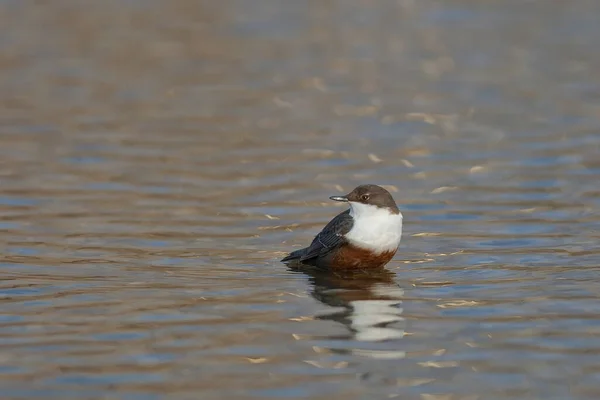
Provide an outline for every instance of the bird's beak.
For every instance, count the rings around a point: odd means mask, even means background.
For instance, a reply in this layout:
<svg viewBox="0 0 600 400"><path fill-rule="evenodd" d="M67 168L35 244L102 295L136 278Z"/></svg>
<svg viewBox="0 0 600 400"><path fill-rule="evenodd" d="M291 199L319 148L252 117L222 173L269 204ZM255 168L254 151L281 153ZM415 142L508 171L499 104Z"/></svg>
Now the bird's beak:
<svg viewBox="0 0 600 400"><path fill-rule="evenodd" d="M348 202L348 198L345 196L330 196L332 197L328 197L332 200L342 202Z"/></svg>

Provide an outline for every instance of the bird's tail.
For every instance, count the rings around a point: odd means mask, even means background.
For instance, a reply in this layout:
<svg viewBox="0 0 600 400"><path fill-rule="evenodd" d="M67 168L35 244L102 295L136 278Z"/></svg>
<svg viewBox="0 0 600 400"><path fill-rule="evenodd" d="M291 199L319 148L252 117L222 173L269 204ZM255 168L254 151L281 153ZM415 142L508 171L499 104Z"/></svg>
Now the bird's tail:
<svg viewBox="0 0 600 400"><path fill-rule="evenodd" d="M287 262L294 261L302 259L301 258L305 253L307 249L303 248L292 252L282 259L281 262Z"/></svg>

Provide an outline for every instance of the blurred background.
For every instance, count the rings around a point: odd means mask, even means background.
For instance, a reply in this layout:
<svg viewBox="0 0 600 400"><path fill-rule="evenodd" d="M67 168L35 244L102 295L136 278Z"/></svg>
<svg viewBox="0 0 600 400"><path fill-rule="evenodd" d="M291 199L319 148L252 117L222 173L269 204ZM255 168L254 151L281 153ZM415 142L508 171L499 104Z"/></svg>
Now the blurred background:
<svg viewBox="0 0 600 400"><path fill-rule="evenodd" d="M600 1L450 0L172 0L34 1L2 0L0 4L0 388L4 399L384 399L455 400L600 398L600 297L600 188ZM326 199L363 183L386 184L405 215L405 232L402 247L385 272L355 277L293 272L278 261L287 251L307 244L325 223L344 208Z"/></svg>

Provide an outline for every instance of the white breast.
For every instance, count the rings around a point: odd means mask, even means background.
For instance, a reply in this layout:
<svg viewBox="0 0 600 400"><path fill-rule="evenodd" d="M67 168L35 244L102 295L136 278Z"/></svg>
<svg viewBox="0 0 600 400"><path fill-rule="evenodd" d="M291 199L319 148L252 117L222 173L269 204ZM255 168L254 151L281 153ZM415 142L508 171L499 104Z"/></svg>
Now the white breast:
<svg viewBox="0 0 600 400"><path fill-rule="evenodd" d="M399 246L401 238L403 217L401 213L397 214L392 214L388 210L371 205L354 202L350 202L351 209L350 214L354 219L354 224L351 230L345 237L352 245L379 253L390 251L395 251Z"/></svg>

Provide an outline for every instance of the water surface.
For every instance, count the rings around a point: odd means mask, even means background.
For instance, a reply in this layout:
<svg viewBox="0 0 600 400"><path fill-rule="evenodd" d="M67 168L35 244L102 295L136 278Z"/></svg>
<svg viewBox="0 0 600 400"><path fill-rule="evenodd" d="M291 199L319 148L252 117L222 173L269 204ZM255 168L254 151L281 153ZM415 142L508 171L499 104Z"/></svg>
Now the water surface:
<svg viewBox="0 0 600 400"><path fill-rule="evenodd" d="M600 235L600 47L599 3L591 1L360 1L128 1L0 2L0 300L0 389L6 399L234 399L419 399L423 400L596 399L600 397L599 239ZM363 183L387 184L406 216L402 247L385 272L351 277L290 270L278 261L287 251L304 245L341 207L326 199Z"/></svg>

